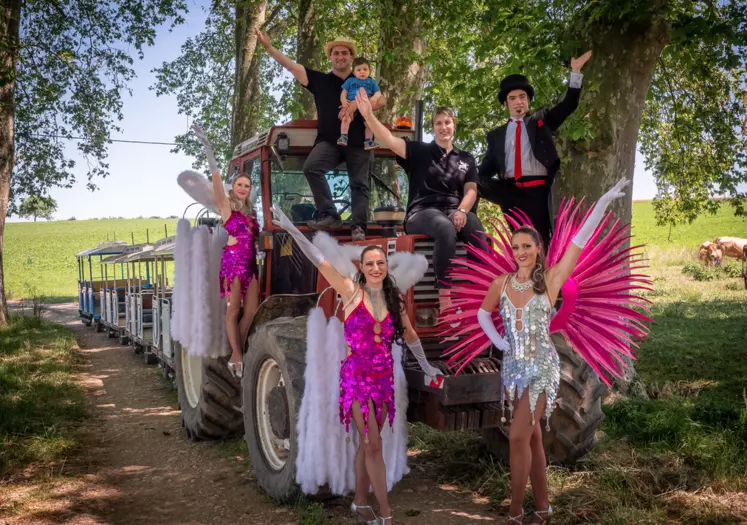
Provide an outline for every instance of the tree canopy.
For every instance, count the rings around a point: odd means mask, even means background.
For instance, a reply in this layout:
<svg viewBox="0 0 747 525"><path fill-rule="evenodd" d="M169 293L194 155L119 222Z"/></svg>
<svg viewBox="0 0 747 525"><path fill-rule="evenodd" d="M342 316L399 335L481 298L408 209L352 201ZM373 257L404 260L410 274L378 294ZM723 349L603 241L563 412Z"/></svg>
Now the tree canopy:
<svg viewBox="0 0 747 525"><path fill-rule="evenodd" d="M51 220L54 213L57 209L57 203L52 197L36 195L32 195L23 200L18 209L18 216L33 218L34 222L40 217L49 220Z"/></svg>
<svg viewBox="0 0 747 525"><path fill-rule="evenodd" d="M715 210L720 204L715 196L731 196L737 213L744 213L744 196L737 187L747 181L744 125L747 118L745 57L747 9L743 1L689 0L541 0L518 3L501 0L466 0L462 2L381 0L374 2L327 0L306 0L267 7L278 15L266 25L272 28L275 45L293 57L309 29L297 20L301 11L314 10L313 35L320 44L338 35L348 35L359 44L359 52L373 59L374 72L388 97L393 89L404 111L412 106L403 91L423 97L429 107L445 104L456 109L458 143L478 155L484 150L484 133L503 122L507 115L497 100L497 88L502 76L516 72L527 73L536 90L533 107L550 104L563 95L570 58L590 48L595 52L585 73L582 108L561 128L559 142L566 156L559 191L596 197L595 189L604 184L581 182L604 170L606 179L631 175L636 143L655 177L658 190L655 205L659 221L674 224L693 220L698 214ZM300 88L263 55L262 123L298 116ZM184 62L178 76L172 76L167 84L159 78L158 89L197 94L197 87L190 87L192 66ZM208 122L222 123L223 128L215 128L214 137L229 137L226 111L215 115L201 109L198 116ZM198 103L184 95L183 111L212 106L210 95ZM204 48L199 52L235 61L226 42L218 54ZM320 45L310 66L326 67ZM416 82L409 80L414 66L420 68ZM189 55L192 49L186 45L181 60Z"/></svg>

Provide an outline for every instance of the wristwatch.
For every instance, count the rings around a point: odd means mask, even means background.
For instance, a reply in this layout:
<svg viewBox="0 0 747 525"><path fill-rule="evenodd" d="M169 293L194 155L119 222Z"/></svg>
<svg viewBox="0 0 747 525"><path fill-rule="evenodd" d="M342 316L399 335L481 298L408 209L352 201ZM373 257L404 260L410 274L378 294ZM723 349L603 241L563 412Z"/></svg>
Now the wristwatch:
<svg viewBox="0 0 747 525"><path fill-rule="evenodd" d="M462 208L458 208L457 212L458 211L459 211L465 214L465 216L468 212L467 210Z"/></svg>

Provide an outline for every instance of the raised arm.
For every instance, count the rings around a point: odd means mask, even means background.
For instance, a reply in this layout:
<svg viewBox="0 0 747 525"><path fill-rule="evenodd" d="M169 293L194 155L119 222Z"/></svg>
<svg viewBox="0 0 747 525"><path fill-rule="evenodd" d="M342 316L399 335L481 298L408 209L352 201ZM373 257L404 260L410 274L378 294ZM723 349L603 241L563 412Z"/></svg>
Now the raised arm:
<svg viewBox="0 0 747 525"><path fill-rule="evenodd" d="M268 35L257 29L256 32L258 42L265 48L272 58L282 65L285 69L292 73L296 80L300 82L304 86L308 86L308 79L305 67L295 62L286 55L272 46Z"/></svg>
<svg viewBox="0 0 747 525"><path fill-rule="evenodd" d="M579 57L571 59L571 73L567 92L563 99L557 105L546 111L544 119L551 130L555 131L577 108L579 104L583 78L583 75L579 72L583 66L590 58L592 54L591 49Z"/></svg>
<svg viewBox="0 0 747 525"><path fill-rule="evenodd" d="M219 170L218 169L212 145L199 124L195 123L192 127L196 137L204 146L211 175L216 203L219 211L224 220L227 220L231 213L230 206Z"/></svg>
<svg viewBox="0 0 747 525"><path fill-rule="evenodd" d="M599 199L590 212L588 217L568 246L560 261L554 266L548 269L546 279L550 299L554 301L563 285L572 273L583 250L602 220L610 202L625 195L624 189L629 185L630 181L624 178L619 181L606 193Z"/></svg>
<svg viewBox="0 0 747 525"><path fill-rule="evenodd" d="M271 210L274 218L272 223L286 230L294 239L306 257L316 266L319 271L336 291L342 296L344 301L348 301L355 292L355 286L351 279L340 274L334 266L324 259L324 257L320 250L295 227L290 219L278 207L272 207Z"/></svg>
<svg viewBox="0 0 747 525"><path fill-rule="evenodd" d="M376 117L373 113L373 109L370 100L366 94L365 89L361 88L356 94L356 101L358 110L364 118L369 127L375 136L378 142L402 158L406 158L406 144L404 140L393 135Z"/></svg>

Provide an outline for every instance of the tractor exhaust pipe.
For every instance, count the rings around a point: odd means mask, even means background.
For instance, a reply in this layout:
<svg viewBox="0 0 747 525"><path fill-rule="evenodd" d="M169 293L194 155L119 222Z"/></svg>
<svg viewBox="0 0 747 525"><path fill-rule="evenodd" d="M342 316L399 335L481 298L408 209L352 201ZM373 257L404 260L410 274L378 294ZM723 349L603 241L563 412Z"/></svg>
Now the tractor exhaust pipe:
<svg viewBox="0 0 747 525"><path fill-rule="evenodd" d="M415 139L418 141L422 141L423 139L424 113L423 115L423 100L415 100Z"/></svg>

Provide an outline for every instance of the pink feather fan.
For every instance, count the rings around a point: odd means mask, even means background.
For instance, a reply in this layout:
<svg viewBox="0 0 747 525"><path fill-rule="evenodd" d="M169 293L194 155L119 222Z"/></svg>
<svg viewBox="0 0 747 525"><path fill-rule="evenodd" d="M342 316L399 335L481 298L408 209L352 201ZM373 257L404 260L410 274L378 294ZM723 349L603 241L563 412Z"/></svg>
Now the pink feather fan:
<svg viewBox="0 0 747 525"><path fill-rule="evenodd" d="M638 345L649 333L649 300L641 296L640 291L653 291L651 278L643 272L648 266L638 250L643 246L624 247L631 237L629 224L622 225L608 212L584 249L571 276L562 288L562 304L550 323L550 333L562 333L570 345L595 371L608 387L614 378L622 376L626 367L624 358L635 358ZM512 215L504 214L506 222L490 223L497 236L487 235L491 245L474 246L464 245L471 258L459 257L453 259L449 274L454 285L449 289L452 305L441 318L442 336L447 340L457 337L461 340L443 351L450 364L457 368L457 373L492 344L477 322L477 313L493 280L502 275L516 271L518 267L512 253L510 225L513 229L532 224L523 212ZM574 199L561 202L554 235L547 254L547 267L557 263L588 215L580 202L574 206ZM496 310L491 315L500 334L506 336L500 313Z"/></svg>

